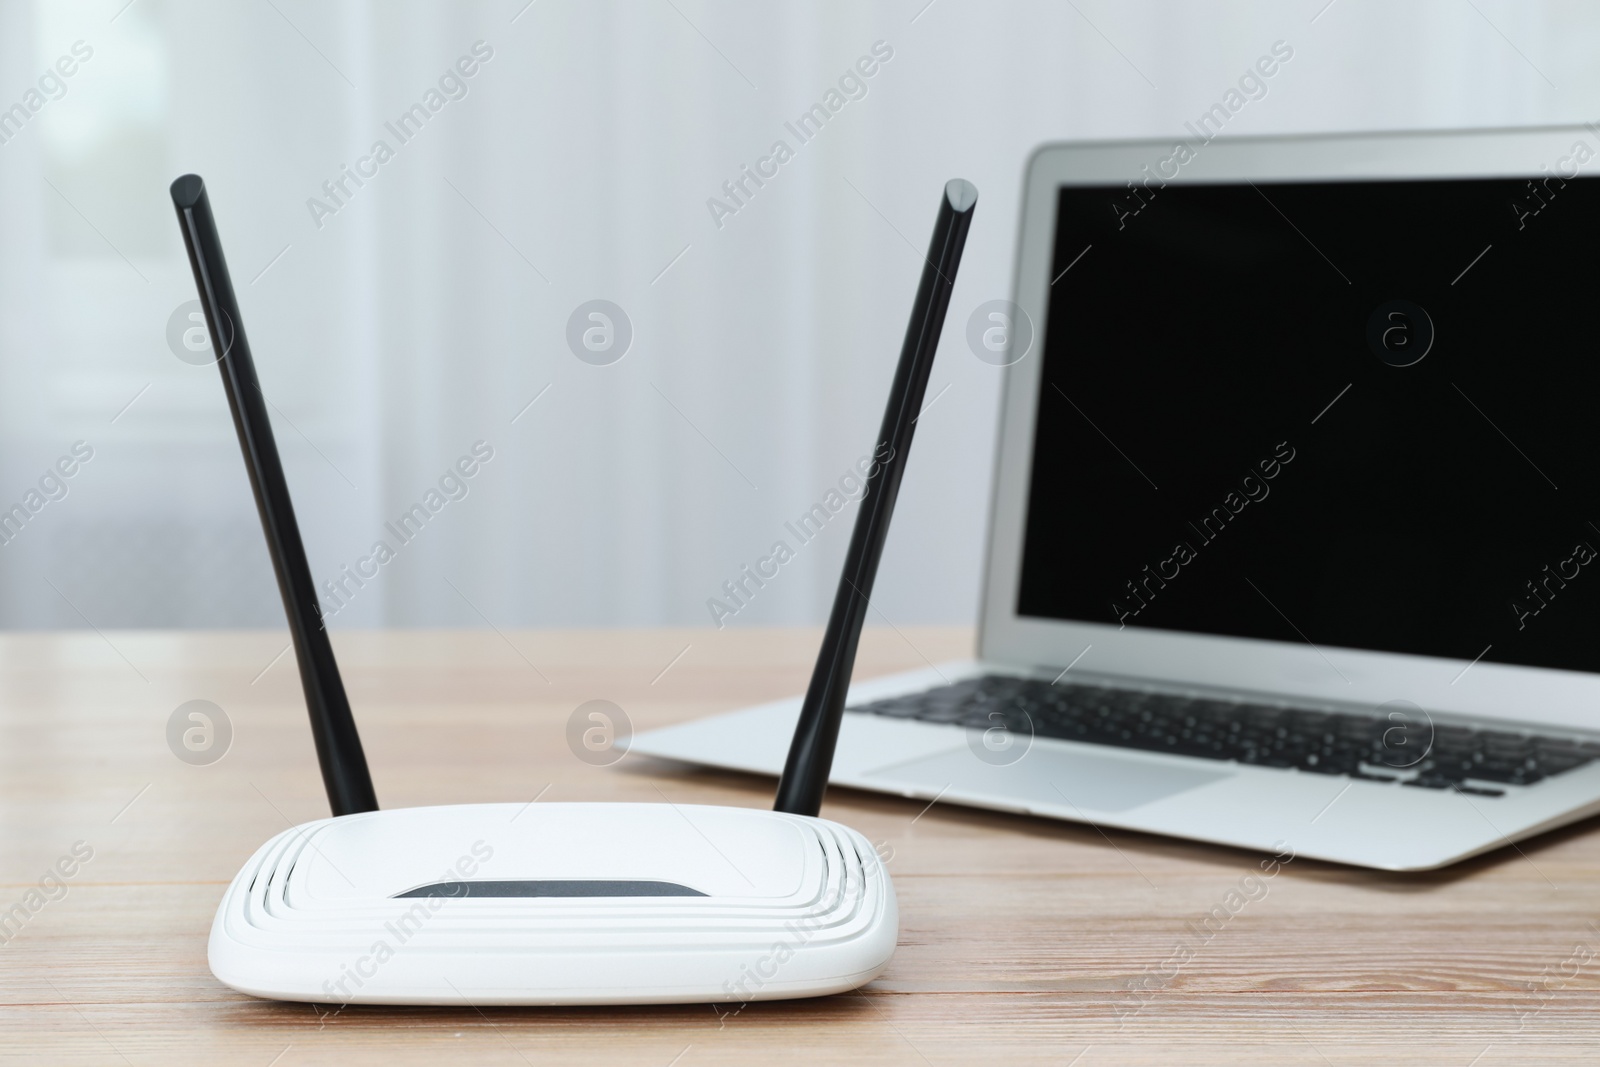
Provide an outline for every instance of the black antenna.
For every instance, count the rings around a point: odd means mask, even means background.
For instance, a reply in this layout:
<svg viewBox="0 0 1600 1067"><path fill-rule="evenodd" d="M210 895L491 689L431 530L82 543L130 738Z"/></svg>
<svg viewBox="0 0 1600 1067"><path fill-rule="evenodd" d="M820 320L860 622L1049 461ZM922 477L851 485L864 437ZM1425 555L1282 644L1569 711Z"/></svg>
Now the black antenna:
<svg viewBox="0 0 1600 1067"><path fill-rule="evenodd" d="M334 816L377 810L378 806L357 729L326 630L321 619L313 582L257 376L204 184L199 175L189 174L176 179L170 190L195 278L202 307L266 537L294 645L323 779Z"/></svg>
<svg viewBox="0 0 1600 1067"><path fill-rule="evenodd" d="M946 183L874 456L881 461L867 479L835 601L779 785L774 810L815 817L818 814L828 781L861 631L978 193L972 183L957 178ZM890 446L887 457L876 456L884 445Z"/></svg>

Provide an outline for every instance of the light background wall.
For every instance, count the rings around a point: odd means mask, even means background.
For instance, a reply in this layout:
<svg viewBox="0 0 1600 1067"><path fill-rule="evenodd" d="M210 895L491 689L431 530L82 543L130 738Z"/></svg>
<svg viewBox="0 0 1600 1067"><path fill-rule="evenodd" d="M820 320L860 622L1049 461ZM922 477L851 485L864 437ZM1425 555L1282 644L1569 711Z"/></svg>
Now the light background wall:
<svg viewBox="0 0 1600 1067"><path fill-rule="evenodd" d="M478 440L495 458L334 617L333 626L697 624L710 621L706 602L871 449L942 182L970 178L982 194L876 595L881 623L968 622L976 612L1000 373L967 350L965 322L979 303L1009 294L1022 166L1045 140L1176 136L1279 39L1295 50L1267 93L1230 121L1229 133L1521 125L1600 117L1600 7L1524 0L987 3L976 0L751 4L705 0L406 2L294 0L0 0L0 107L10 107L80 39L94 54L0 151L0 506L15 502L79 439L95 456L0 554L0 626L279 626L282 615L215 367L185 364L167 345L168 317L194 294L166 188L178 173L202 173L211 193L315 571L324 579L353 563ZM728 624L820 622L848 537L847 511ZM592 367L567 349L566 322L578 304L598 297L625 308L635 337L621 362ZM853 100L804 146L785 128L879 40L894 53ZM494 56L409 144L384 130L480 40ZM796 157L719 227L706 201L782 138ZM306 201L381 138L397 152L335 215L315 221Z"/></svg>

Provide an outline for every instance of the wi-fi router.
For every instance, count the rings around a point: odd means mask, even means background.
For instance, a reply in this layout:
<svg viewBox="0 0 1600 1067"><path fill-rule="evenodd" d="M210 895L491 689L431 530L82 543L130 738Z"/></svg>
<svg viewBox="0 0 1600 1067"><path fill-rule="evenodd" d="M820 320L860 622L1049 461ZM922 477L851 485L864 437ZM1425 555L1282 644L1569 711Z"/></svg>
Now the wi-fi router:
<svg viewBox="0 0 1600 1067"><path fill-rule="evenodd" d="M830 771L860 633L977 195L970 182L947 183L879 437L888 455L868 476L842 576L772 811L676 804L592 803L472 804L379 811L360 739L317 602L311 573L203 180L192 173L174 181L171 191L287 615L332 818L297 825L263 844L227 888L209 934L209 963L218 980L237 990L265 998L342 1004L537 1005L754 1001L830 994L860 987L884 970L897 944L898 914L894 890L879 855L860 833L818 816Z"/></svg>

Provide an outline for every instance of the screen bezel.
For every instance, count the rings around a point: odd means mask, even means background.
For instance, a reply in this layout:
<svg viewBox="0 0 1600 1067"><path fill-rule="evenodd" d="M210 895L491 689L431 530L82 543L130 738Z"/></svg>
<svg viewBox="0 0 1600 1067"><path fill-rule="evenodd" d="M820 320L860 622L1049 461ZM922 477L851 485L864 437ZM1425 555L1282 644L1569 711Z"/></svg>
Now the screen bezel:
<svg viewBox="0 0 1600 1067"><path fill-rule="evenodd" d="M1430 710L1590 729L1600 728L1600 674L1287 642L1018 616L1016 609L1049 295L1060 187L1140 183L1183 140L1193 149L1197 141L1174 139L1043 145L1033 153L1025 170L1012 298L1032 322L1032 350L1002 372L1001 413L979 630L979 656L993 662L1105 674L1347 705L1375 705L1402 698ZM1171 184L1240 182L1541 177L1583 141L1593 153L1591 173L1600 172L1600 126L1572 125L1518 129L1213 139L1167 181Z"/></svg>

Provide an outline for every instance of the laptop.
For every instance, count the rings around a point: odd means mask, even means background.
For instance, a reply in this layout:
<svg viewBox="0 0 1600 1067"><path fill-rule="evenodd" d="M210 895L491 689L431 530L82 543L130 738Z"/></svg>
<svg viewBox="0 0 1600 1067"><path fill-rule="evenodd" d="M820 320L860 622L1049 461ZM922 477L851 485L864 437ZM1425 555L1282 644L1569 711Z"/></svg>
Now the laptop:
<svg viewBox="0 0 1600 1067"><path fill-rule="evenodd" d="M1600 320L1593 312L1600 262L1591 249L1600 214L1600 128L1562 128L1045 145L1026 164L1012 307L998 313L1003 394L976 659L854 684L831 781L854 788L1391 870L1435 869L1600 811L1600 444ZM766 774L781 772L798 698L637 735L631 752Z"/></svg>

